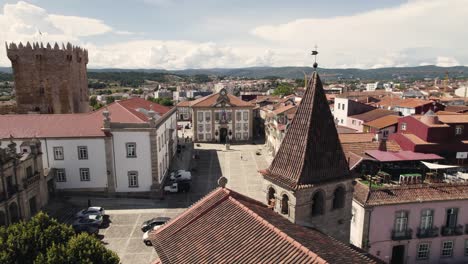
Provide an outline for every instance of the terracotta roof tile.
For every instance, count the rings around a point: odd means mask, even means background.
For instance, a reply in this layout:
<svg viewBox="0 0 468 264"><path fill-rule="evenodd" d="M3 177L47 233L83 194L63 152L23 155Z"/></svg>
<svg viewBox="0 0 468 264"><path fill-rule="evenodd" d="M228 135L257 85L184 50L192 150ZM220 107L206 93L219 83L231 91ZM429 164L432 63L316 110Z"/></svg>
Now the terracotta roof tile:
<svg viewBox="0 0 468 264"><path fill-rule="evenodd" d="M382 117L381 117L365 123L363 125L378 129L382 129L390 126L398 124L398 122L399 116L395 115L387 115Z"/></svg>
<svg viewBox="0 0 468 264"><path fill-rule="evenodd" d="M338 139L338 135L332 115L327 102L320 78L315 71L313 78L309 81L309 85L300 104L297 108L296 114L277 153L268 169L261 171L265 178L285 187L291 189L299 189L311 186L316 183L350 177L347 162L340 143Z"/></svg>
<svg viewBox="0 0 468 264"><path fill-rule="evenodd" d="M27 114L21 115L17 114L11 115L0 115L0 138L8 138L10 135L16 138L30 138L34 137L43 138L59 137L63 138L72 137L104 137L105 135L102 130L103 118L102 113L106 108L102 108L94 112L75 114ZM111 122L116 123L145 123L148 119L144 112L149 111L150 107L161 116L170 111L170 108L139 98L135 98L122 101L117 101L107 106L107 108L110 113Z"/></svg>
<svg viewBox="0 0 468 264"><path fill-rule="evenodd" d="M339 134L339 139L341 143L347 143L366 142L370 142L374 141L375 137L375 133L341 133L343 134Z"/></svg>
<svg viewBox="0 0 468 264"><path fill-rule="evenodd" d="M376 263L349 247L318 231L293 224L264 205L252 199L228 189L218 188L177 217L162 227L150 234L153 245L162 263Z"/></svg>
<svg viewBox="0 0 468 264"><path fill-rule="evenodd" d="M439 121L443 122L444 123L468 123L468 115L466 114L462 114L464 115L442 115L438 116Z"/></svg>
<svg viewBox="0 0 468 264"><path fill-rule="evenodd" d="M436 183L428 184L423 184L399 186L386 187L369 190L369 187L360 182L355 187L354 199L357 199L362 204L366 206L372 206L396 204L430 202L452 200L464 200L468 199L468 183L460 183L454 184L446 183L434 184Z"/></svg>
<svg viewBox="0 0 468 264"><path fill-rule="evenodd" d="M273 111L273 114L277 115L283 113L292 109L296 107L295 105L289 104L290 105L286 105L278 108Z"/></svg>
<svg viewBox="0 0 468 264"><path fill-rule="evenodd" d="M205 97L200 98L191 102L191 107L210 107L216 104L217 101L220 95L219 93L214 93L216 94L212 94ZM253 109L254 105L252 103L244 101L237 97L231 94L227 94L228 97L231 105L238 107L252 107Z"/></svg>
<svg viewBox="0 0 468 264"><path fill-rule="evenodd" d="M425 100L414 98L410 98L408 99L402 99L396 103L394 103L394 106L402 107L407 108L414 108L429 104L433 104L433 101Z"/></svg>
<svg viewBox="0 0 468 264"><path fill-rule="evenodd" d="M355 115L348 117L351 118L361 120L364 122L366 122L374 120L385 116L392 115L397 115L397 113L393 111L382 109L375 109L361 114Z"/></svg>

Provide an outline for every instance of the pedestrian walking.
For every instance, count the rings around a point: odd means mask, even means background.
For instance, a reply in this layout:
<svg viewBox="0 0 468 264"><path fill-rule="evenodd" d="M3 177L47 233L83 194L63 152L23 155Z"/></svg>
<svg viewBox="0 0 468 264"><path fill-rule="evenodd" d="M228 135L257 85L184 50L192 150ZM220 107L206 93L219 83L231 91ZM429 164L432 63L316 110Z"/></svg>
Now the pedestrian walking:
<svg viewBox="0 0 468 264"><path fill-rule="evenodd" d="M242 151L240 154L240 159L243 160Z"/></svg>

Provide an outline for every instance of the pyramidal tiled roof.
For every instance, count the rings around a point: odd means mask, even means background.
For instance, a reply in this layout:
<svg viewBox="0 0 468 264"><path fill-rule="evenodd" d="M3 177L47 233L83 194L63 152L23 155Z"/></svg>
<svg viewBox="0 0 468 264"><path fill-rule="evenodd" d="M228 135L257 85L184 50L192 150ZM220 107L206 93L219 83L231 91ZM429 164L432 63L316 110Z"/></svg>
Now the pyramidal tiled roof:
<svg viewBox="0 0 468 264"><path fill-rule="evenodd" d="M322 83L317 73L314 72L300 105L298 106L296 114L286 135L276 155L268 169L261 171L265 178L279 185L293 189L300 189L310 187L317 183L337 180L350 177L347 162L343 152L333 118L323 89Z"/></svg>

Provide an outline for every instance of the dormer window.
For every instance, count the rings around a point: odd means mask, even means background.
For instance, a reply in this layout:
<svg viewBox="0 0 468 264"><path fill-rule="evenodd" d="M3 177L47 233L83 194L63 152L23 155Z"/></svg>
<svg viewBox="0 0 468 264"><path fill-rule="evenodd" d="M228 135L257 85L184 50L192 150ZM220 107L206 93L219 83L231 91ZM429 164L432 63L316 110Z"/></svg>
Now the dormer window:
<svg viewBox="0 0 468 264"><path fill-rule="evenodd" d="M455 128L455 135L462 135L463 133L463 128L465 128L461 125L457 125Z"/></svg>
<svg viewBox="0 0 468 264"><path fill-rule="evenodd" d="M406 131L407 127L407 124L405 123L401 123L401 129L402 131Z"/></svg>

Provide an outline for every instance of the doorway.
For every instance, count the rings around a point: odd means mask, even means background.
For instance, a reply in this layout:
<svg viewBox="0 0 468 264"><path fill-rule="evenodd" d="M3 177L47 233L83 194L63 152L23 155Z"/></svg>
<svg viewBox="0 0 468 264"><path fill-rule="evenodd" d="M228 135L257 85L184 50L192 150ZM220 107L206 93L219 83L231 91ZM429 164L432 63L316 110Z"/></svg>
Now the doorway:
<svg viewBox="0 0 468 264"><path fill-rule="evenodd" d="M224 143L226 143L227 135L227 128L221 128L220 131L220 143L226 144Z"/></svg>
<svg viewBox="0 0 468 264"><path fill-rule="evenodd" d="M390 264L403 264L404 262L405 256L405 246L403 245L396 245L398 246L393 246L392 253L391 261Z"/></svg>

